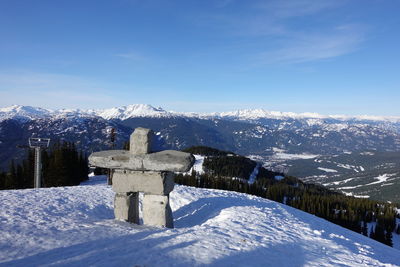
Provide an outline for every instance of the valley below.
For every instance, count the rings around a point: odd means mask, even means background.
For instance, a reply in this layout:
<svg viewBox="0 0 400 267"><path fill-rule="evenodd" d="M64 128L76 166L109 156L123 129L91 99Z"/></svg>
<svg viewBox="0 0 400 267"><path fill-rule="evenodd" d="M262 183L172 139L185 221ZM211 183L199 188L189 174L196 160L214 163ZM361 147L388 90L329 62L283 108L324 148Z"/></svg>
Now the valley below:
<svg viewBox="0 0 400 267"><path fill-rule="evenodd" d="M359 198L370 198L376 200L400 203L400 152L390 152L365 151L361 152L348 152L337 155L286 154L281 152L266 156L261 156L253 155L249 157L263 162L265 167L277 171L283 172L290 176L294 176L305 182L319 184L336 191Z"/></svg>
<svg viewBox="0 0 400 267"><path fill-rule="evenodd" d="M153 150L172 149L180 150L193 146L207 146L247 156L269 169L297 177L306 182L320 184L324 186L353 196L400 203L400 118L386 117L368 117L328 116L310 113L304 114L273 112L262 110L241 110L232 112L203 114L170 112L147 105L139 104L103 110L51 110L22 106L13 106L0 109L0 169L6 170L12 159L17 162L24 158L26 150L17 146L26 145L28 138L38 136L51 138L53 143L57 141L73 142L88 155L94 151L113 148L122 148L134 128L139 127L151 128L157 137L154 144ZM110 141L111 131L116 133L115 142Z"/></svg>

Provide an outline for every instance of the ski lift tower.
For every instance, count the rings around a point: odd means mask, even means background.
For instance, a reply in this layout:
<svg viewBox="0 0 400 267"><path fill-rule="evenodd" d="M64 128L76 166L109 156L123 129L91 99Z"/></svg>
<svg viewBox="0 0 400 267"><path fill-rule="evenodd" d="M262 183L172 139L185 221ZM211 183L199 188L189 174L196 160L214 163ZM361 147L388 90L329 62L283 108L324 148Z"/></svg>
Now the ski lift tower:
<svg viewBox="0 0 400 267"><path fill-rule="evenodd" d="M34 149L35 151L35 158L34 179L34 188L40 188L41 186L41 169L42 165L41 160L41 149L44 149L48 147L50 142L50 138L29 138L29 147Z"/></svg>

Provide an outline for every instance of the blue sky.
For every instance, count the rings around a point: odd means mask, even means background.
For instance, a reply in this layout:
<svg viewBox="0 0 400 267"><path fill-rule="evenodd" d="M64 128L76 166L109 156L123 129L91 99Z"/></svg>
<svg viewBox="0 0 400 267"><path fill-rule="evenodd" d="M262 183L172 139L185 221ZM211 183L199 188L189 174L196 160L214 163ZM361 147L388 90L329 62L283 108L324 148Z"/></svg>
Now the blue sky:
<svg viewBox="0 0 400 267"><path fill-rule="evenodd" d="M387 115L400 116L400 0L285 0L259 1L221 0L141 1L137 0L55 1L28 1L1 0L0 8L0 107L16 104L38 106L50 108L105 108L137 103L145 103L171 110L200 112L221 111L249 108L298 112L316 112L324 114L373 115Z"/></svg>

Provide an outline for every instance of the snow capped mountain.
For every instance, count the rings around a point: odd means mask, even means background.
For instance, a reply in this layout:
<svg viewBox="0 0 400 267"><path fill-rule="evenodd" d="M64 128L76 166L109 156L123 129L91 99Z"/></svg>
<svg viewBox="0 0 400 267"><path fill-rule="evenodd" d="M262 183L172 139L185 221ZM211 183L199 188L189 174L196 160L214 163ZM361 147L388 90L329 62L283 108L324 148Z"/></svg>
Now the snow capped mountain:
<svg viewBox="0 0 400 267"><path fill-rule="evenodd" d="M115 119L124 120L135 117L169 117L173 115L166 111L161 108L156 108L150 105L142 104L134 104L130 105L121 107L115 107L110 109L100 110L95 113L99 116L105 119Z"/></svg>
<svg viewBox="0 0 400 267"><path fill-rule="evenodd" d="M44 119L48 118L55 119L74 117L100 117L109 120L115 119L122 120L138 117L168 117L177 116L178 114L183 115L179 113L174 113L166 111L161 108L156 108L150 105L144 104L135 104L131 105L101 110L95 110L91 109L87 110L77 109L65 109L53 110L27 106L14 105L9 107L0 108L0 121L8 119L14 119L22 121L26 121L38 119Z"/></svg>
<svg viewBox="0 0 400 267"><path fill-rule="evenodd" d="M304 120L311 125L314 124L321 124L328 120L332 120L346 122L352 122L356 121L363 122L379 122L400 123L400 117L369 116L365 115L359 116L333 115L323 115L316 113L300 113L273 111L267 111L263 109L246 109L228 112L219 112L202 114L190 112L182 112L166 111L160 107L156 108L147 104L134 104L125 106L110 108L111 109L95 110L65 109L53 110L34 107L14 105L9 107L0 108L0 121L7 119L14 119L29 120L42 118L46 118L54 116L60 117L65 116L98 116L108 120L114 119L123 120L138 117L175 117L202 118L224 118L238 120L256 120L263 119L286 120Z"/></svg>
<svg viewBox="0 0 400 267"><path fill-rule="evenodd" d="M251 120L264 118L267 119L302 119L306 118L321 119L327 117L316 113L299 113L301 114L290 112L268 111L261 109L244 109L240 110L228 112L214 113L216 116L223 117L227 117L239 119L244 120Z"/></svg>
<svg viewBox="0 0 400 267"><path fill-rule="evenodd" d="M319 114L305 113L301 114L267 111L260 109L222 113L204 114L170 112L160 108L155 108L149 105L138 104L103 110L88 110L70 109L50 110L30 107L16 106L0 109L0 169L4 169L12 158L22 158L23 151L17 152L16 146L26 141L30 136L46 136L56 140L65 140L75 142L79 147L88 151L92 151L109 147L109 129L114 128L117 133L117 148L127 140L134 127L148 127L158 133L158 137L164 149L182 149L195 145L204 145L235 152L244 155L270 155L273 147L282 149L291 154L304 154L331 155L348 151L367 150L390 151L400 150L400 122L378 121L338 120L332 117L326 118Z"/></svg>
<svg viewBox="0 0 400 267"><path fill-rule="evenodd" d="M26 106L17 105L13 105L11 106L3 108L0 108L0 121L2 121L8 119L17 119L22 121L26 121L36 119L48 117L52 114L51 110L36 107Z"/></svg>
<svg viewBox="0 0 400 267"><path fill-rule="evenodd" d="M0 265L5 266L165 266L357 266L400 266L400 251L319 218L279 203L249 195L219 190L201 189L177 185L170 196L174 219L175 228L171 229L134 225L124 222L115 221L113 214L113 192L104 179L95 178L82 186L1 191L0 216L2 234L0 236Z"/></svg>
<svg viewBox="0 0 400 267"><path fill-rule="evenodd" d="M223 118L230 118L244 120L269 119L273 119L284 120L291 119L295 120L298 119L321 120L327 120L352 121L369 121L392 122L400 122L400 117L390 116L376 116L362 115L358 116L338 115L320 115L322 114L308 112L304 113L285 112L275 111L267 111L263 109L244 109L240 110L228 112L212 113L208 116L215 116Z"/></svg>

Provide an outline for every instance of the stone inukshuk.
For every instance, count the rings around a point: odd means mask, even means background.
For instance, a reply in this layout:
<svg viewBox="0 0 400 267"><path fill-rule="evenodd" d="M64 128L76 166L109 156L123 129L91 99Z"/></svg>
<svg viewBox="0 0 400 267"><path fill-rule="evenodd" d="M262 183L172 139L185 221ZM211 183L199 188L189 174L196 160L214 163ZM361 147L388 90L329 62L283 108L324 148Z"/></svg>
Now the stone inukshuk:
<svg viewBox="0 0 400 267"><path fill-rule="evenodd" d="M189 170L193 166L194 158L192 154L171 150L167 150L159 152L151 153L151 141L153 134L150 129L140 128L136 128L130 138L130 150L111 150L92 153L89 157L90 164L99 167L113 169L114 171L112 187L115 192L114 207L115 218L119 220L124 220L133 223L139 224L139 191L144 193L142 205L143 209L143 224L148 225L173 228L173 221L172 212L169 203L169 193L173 190L174 184L174 172L184 172Z"/></svg>

